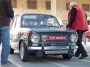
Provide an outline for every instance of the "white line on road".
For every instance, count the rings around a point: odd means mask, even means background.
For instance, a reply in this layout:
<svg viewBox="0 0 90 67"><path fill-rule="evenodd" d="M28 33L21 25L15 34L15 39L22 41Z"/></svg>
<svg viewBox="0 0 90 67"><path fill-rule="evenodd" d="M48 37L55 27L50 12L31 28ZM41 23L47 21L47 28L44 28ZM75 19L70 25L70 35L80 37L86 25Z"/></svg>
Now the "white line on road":
<svg viewBox="0 0 90 67"><path fill-rule="evenodd" d="M61 67L70 67L59 63L52 62L47 60L43 60L53 64L57 65Z"/></svg>
<svg viewBox="0 0 90 67"><path fill-rule="evenodd" d="M90 63L90 61L86 60L80 60L82 61Z"/></svg>
<svg viewBox="0 0 90 67"><path fill-rule="evenodd" d="M90 53L87 54L90 55Z"/></svg>
<svg viewBox="0 0 90 67"><path fill-rule="evenodd" d="M86 60L82 60L80 61L89 62L90 64L90 61Z"/></svg>
<svg viewBox="0 0 90 67"><path fill-rule="evenodd" d="M14 61L10 59L9 60L17 67L23 67L23 66Z"/></svg>

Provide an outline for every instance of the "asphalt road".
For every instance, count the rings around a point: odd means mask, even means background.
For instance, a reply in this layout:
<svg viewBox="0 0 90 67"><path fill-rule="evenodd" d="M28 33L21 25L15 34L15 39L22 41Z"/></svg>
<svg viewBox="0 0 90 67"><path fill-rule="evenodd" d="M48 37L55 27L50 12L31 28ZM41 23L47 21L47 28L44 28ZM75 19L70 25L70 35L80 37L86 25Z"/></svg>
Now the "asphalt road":
<svg viewBox="0 0 90 67"><path fill-rule="evenodd" d="M74 57L70 60L67 60L63 59L63 57L59 55L57 56L48 56L42 59L38 59L32 56L30 56L30 59L29 57L28 62L22 62L19 56L19 53L17 52L15 52L15 54L9 56L9 60L13 63L8 65L9 66L5 65L7 66L3 65L5 66L0 66L1 67L90 67L90 43L86 43L88 44L84 46L87 51L89 56L87 58L81 59L76 58L78 57Z"/></svg>

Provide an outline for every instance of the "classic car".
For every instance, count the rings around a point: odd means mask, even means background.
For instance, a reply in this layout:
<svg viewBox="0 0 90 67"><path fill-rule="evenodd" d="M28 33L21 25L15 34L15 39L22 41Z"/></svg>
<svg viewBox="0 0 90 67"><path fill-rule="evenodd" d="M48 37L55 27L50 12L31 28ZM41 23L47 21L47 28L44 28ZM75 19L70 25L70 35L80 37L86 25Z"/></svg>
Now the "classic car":
<svg viewBox="0 0 90 67"><path fill-rule="evenodd" d="M76 48L77 36L78 36L76 31L75 30L63 29L61 28L59 23L56 17L51 15L43 14L19 14L21 15L16 15L12 21L11 25L10 36L10 44L11 42L10 50L10 54L13 54L14 52L14 50L19 50L20 54L20 57L22 61L27 61L29 56L31 55L35 55L36 57L41 58L45 57L47 55L62 55L63 57L63 58L67 59L71 59L74 54L74 49Z"/></svg>

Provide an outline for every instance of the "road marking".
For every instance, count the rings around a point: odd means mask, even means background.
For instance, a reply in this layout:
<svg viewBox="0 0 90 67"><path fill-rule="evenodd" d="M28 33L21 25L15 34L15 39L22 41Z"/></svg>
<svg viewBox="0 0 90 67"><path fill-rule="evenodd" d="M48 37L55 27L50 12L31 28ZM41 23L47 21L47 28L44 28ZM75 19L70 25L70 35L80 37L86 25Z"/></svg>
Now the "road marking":
<svg viewBox="0 0 90 67"><path fill-rule="evenodd" d="M82 61L89 62L90 64L90 61L86 60L80 60Z"/></svg>
<svg viewBox="0 0 90 67"><path fill-rule="evenodd" d="M90 53L87 54L90 55Z"/></svg>
<svg viewBox="0 0 90 67"><path fill-rule="evenodd" d="M44 60L44 61L57 65L61 67L70 67L59 63L52 62L47 60Z"/></svg>
<svg viewBox="0 0 90 67"><path fill-rule="evenodd" d="M9 60L17 67L23 67L23 66L19 64L19 63L14 61L10 59Z"/></svg>

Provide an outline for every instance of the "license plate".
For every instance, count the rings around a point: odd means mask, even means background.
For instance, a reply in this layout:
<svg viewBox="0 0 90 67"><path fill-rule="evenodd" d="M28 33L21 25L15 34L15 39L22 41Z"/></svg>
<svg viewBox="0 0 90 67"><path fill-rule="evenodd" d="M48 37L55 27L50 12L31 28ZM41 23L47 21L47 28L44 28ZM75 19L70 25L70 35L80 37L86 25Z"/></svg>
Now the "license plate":
<svg viewBox="0 0 90 67"><path fill-rule="evenodd" d="M45 54L64 54L68 53L68 50L61 50L57 51L45 51Z"/></svg>

